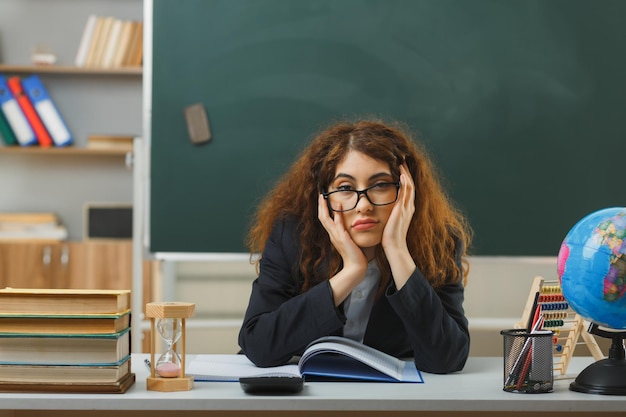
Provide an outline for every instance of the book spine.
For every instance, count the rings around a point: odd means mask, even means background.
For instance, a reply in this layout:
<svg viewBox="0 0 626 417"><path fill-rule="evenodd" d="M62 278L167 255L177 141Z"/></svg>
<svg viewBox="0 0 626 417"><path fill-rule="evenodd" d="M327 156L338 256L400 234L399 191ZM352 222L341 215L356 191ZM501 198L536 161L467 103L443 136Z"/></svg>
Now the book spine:
<svg viewBox="0 0 626 417"><path fill-rule="evenodd" d="M33 105L28 97L25 93L19 77L15 76L9 78L7 82L10 88L22 110L35 134L36 137L39 143L42 147L48 147L52 145L53 141L45 127Z"/></svg>
<svg viewBox="0 0 626 417"><path fill-rule="evenodd" d="M102 59L101 66L105 68L109 68L113 67L113 63L117 48L122 28L122 21L118 19L114 19L111 26L107 41L104 47Z"/></svg>
<svg viewBox="0 0 626 417"><path fill-rule="evenodd" d="M122 66L124 62L124 58L126 55L130 45L133 25L133 22L129 20L123 20L122 23L122 27L118 44L116 50L112 65L117 68Z"/></svg>
<svg viewBox="0 0 626 417"><path fill-rule="evenodd" d="M90 63L89 61L87 66L96 67L102 67L103 59L105 50L109 37L114 18L110 16L105 16L107 17L103 17L103 21L97 35L96 42L94 46L94 53L93 58Z"/></svg>
<svg viewBox="0 0 626 417"><path fill-rule="evenodd" d="M83 67L85 66L96 24L97 16L92 14L88 18L82 35L77 53L75 60L75 65L78 67Z"/></svg>
<svg viewBox="0 0 626 417"><path fill-rule="evenodd" d="M0 135L7 146L10 146L18 144L17 138L15 136L5 116L4 117L4 112L0 110Z"/></svg>
<svg viewBox="0 0 626 417"><path fill-rule="evenodd" d="M37 112L56 146L66 146L71 144L73 140L72 136L66 124L57 108L40 79L37 75L33 75L23 80L22 84L28 97L33 104Z"/></svg>
<svg viewBox="0 0 626 417"><path fill-rule="evenodd" d="M5 333L0 336L0 364L79 365L118 365L130 355L130 327L118 333L100 334L39 334Z"/></svg>
<svg viewBox="0 0 626 417"><path fill-rule="evenodd" d="M96 62L96 54L100 39L102 35L103 27L105 20L105 16L97 16L95 21L92 35L90 40L89 45L83 66L86 67L94 67Z"/></svg>
<svg viewBox="0 0 626 417"><path fill-rule="evenodd" d="M137 67L142 66L143 60L143 24L142 20L137 22L138 28L138 38L135 50L134 49L133 60L130 65Z"/></svg>
<svg viewBox="0 0 626 417"><path fill-rule="evenodd" d="M6 79L4 76L0 75L0 107L15 136L21 146L29 146L37 144L37 139L33 130L27 120L10 88Z"/></svg>
<svg viewBox="0 0 626 417"><path fill-rule="evenodd" d="M142 62L143 46L143 21L133 21L133 25L130 44L128 50L124 59L124 66L128 66L132 67L141 66Z"/></svg>

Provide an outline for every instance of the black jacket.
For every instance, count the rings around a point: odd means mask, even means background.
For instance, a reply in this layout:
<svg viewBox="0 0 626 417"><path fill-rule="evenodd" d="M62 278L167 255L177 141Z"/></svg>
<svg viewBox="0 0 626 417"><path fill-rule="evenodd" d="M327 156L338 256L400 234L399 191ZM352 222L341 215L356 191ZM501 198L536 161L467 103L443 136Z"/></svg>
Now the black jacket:
<svg viewBox="0 0 626 417"><path fill-rule="evenodd" d="M320 337L328 335L341 335L345 319L341 308L335 308L329 282L325 281L300 294L298 276L294 276L294 267L299 260L300 248L294 220L278 223L272 232L267 242L261 259L259 276L253 283L251 296L239 337L239 345L248 358L258 366L265 367L286 364L294 355L300 355L309 343ZM418 268L399 292L392 281L383 295L375 301L368 322L363 343L399 358L414 358L417 369L432 373L445 373L462 370L469 352L469 339L468 322L463 311L464 289L462 283L447 285L435 291ZM456 259L460 264L460 253Z"/></svg>

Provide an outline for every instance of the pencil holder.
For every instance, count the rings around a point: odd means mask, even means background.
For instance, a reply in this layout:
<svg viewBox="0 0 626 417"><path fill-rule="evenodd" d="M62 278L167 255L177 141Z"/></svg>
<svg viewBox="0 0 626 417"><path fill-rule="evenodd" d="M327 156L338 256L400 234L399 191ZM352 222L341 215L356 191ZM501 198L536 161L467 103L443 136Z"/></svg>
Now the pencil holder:
<svg viewBox="0 0 626 417"><path fill-rule="evenodd" d="M504 385L503 390L508 392L529 393L545 393L553 391L553 361L552 346L553 332L546 330L535 331L530 333L523 329L511 329L500 331L503 336L504 364Z"/></svg>

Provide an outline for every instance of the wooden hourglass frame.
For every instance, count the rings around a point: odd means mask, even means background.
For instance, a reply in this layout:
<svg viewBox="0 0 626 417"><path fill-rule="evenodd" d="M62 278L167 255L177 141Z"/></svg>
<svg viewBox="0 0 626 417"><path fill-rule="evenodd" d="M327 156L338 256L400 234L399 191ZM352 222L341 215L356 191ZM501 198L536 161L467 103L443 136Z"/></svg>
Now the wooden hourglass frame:
<svg viewBox="0 0 626 417"><path fill-rule="evenodd" d="M147 379L146 384L148 390L166 392L191 390L193 387L194 378L185 376L185 362L186 354L185 350L186 330L186 319L193 316L195 309L195 304L191 303L177 302L161 302L159 303L150 303L146 304L146 317L150 318L151 323L150 340L150 375ZM180 347L180 370L176 376L168 377L160 376L156 371L156 367L155 356L157 332L155 328L155 321L161 319L180 319L181 324ZM175 353L178 343L178 341L171 346Z"/></svg>

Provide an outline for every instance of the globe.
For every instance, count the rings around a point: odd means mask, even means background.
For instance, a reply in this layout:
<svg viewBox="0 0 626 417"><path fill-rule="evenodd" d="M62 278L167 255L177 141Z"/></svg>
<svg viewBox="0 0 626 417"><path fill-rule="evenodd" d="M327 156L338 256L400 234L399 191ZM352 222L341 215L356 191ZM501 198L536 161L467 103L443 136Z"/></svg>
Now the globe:
<svg viewBox="0 0 626 417"><path fill-rule="evenodd" d="M592 323L588 331L593 334L612 339L608 358L599 360L586 367L570 385L570 390L584 393L610 395L626 395L626 350L623 343L626 338L626 253L626 207L614 207L599 210L584 217L574 225L563 240L557 258L557 271L563 295L573 310ZM604 326L604 330L599 327Z"/></svg>
<svg viewBox="0 0 626 417"><path fill-rule="evenodd" d="M626 329L626 207L615 207L598 210L584 217L573 226L563 241L557 257L557 271L563 295L573 310L586 319L599 325L618 330Z"/></svg>

